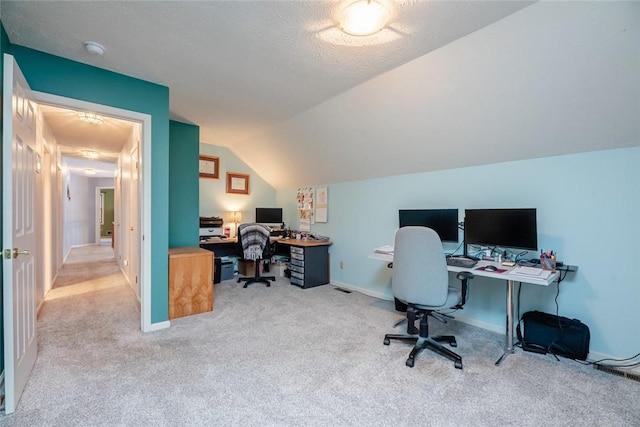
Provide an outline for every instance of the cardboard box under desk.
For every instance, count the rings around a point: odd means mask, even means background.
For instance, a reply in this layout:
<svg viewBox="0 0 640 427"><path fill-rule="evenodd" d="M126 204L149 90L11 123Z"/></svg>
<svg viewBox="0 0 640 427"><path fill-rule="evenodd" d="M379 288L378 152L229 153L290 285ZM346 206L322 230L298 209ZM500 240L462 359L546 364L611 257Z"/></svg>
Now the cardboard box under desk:
<svg viewBox="0 0 640 427"><path fill-rule="evenodd" d="M244 276L254 276L255 274L255 266L256 262L252 260L250 260L240 259L238 265L238 269L239 275Z"/></svg>

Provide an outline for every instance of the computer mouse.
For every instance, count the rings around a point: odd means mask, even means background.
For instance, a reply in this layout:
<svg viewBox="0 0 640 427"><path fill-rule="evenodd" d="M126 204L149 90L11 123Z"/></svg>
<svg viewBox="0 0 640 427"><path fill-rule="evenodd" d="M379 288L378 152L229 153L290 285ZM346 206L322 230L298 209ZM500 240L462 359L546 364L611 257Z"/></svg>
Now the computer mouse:
<svg viewBox="0 0 640 427"><path fill-rule="evenodd" d="M485 270L488 271L496 271L497 269L497 267L493 265L487 265L486 267L485 265Z"/></svg>

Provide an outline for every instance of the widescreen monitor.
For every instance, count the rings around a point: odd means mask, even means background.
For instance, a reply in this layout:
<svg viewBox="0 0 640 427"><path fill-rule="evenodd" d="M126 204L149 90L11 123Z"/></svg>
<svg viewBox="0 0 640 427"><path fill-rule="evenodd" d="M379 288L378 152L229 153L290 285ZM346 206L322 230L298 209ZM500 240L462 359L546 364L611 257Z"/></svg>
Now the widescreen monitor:
<svg viewBox="0 0 640 427"><path fill-rule="evenodd" d="M466 209L464 223L464 239L465 245L480 245L492 248L499 247L532 250L537 251L538 247L537 240L536 208L523 208L521 209Z"/></svg>
<svg viewBox="0 0 640 427"><path fill-rule="evenodd" d="M256 208L255 222L257 223L271 225L279 225L283 223L283 213L282 208Z"/></svg>
<svg viewBox="0 0 640 427"><path fill-rule="evenodd" d="M412 226L423 226L433 229L439 235L441 240L447 242L458 242L458 209L405 209L399 211L399 227Z"/></svg>

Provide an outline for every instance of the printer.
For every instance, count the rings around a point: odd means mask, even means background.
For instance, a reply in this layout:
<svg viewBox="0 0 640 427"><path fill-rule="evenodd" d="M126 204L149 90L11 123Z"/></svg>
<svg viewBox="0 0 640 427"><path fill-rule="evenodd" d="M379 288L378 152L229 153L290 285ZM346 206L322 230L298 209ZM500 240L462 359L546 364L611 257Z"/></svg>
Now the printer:
<svg viewBox="0 0 640 427"><path fill-rule="evenodd" d="M223 236L223 219L219 217L200 217L199 232L200 239L203 240L212 237Z"/></svg>

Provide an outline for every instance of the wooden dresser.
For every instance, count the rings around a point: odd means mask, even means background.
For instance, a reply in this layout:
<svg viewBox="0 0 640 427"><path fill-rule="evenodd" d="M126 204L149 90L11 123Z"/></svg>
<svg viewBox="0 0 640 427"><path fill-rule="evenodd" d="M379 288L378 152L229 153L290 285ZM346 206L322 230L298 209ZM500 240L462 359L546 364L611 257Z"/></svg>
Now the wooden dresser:
<svg viewBox="0 0 640 427"><path fill-rule="evenodd" d="M213 288L213 268L214 252L196 247L169 248L169 319L201 313L213 310L214 293Z"/></svg>

